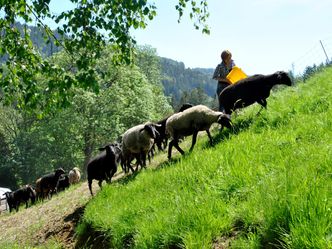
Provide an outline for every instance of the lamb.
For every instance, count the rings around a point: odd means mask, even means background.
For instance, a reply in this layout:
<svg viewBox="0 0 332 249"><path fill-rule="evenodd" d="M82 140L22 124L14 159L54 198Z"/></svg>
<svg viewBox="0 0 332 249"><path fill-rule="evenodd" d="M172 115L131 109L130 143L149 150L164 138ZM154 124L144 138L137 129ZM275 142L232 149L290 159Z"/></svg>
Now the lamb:
<svg viewBox="0 0 332 249"><path fill-rule="evenodd" d="M87 166L87 170L88 184L91 195L93 196L92 187L92 181L93 179L98 180L98 184L101 189L102 187L102 182L105 180L110 183L113 176L116 173L117 169L117 164L120 158L121 152L118 147L113 144L110 144L103 147L98 150L103 151L103 152L94 158L89 162Z"/></svg>
<svg viewBox="0 0 332 249"><path fill-rule="evenodd" d="M280 71L269 75L263 75L259 74L241 80L235 84L231 85L227 87L219 94L220 111L223 107L226 114L231 114L235 110L244 107L248 106L256 102L262 106L262 108L267 108L267 104L266 99L270 96L270 91L274 85L279 84L283 84L288 86L292 86L292 81L286 72Z"/></svg>
<svg viewBox="0 0 332 249"><path fill-rule="evenodd" d="M39 197L43 199L51 194L51 195L56 192L56 187L59 179L62 174L65 174L65 171L61 168L59 168L55 170L53 171L55 172L45 175L36 181L36 190L38 194L38 198Z"/></svg>
<svg viewBox="0 0 332 249"><path fill-rule="evenodd" d="M140 165L145 168L146 164L146 157L148 153L154 144L154 140L158 138L159 133L155 128L161 125L150 123L142 124L133 127L129 129L123 134L122 141L122 155L124 162L125 166L129 168L133 171L133 169L130 164L131 160L135 157ZM137 170L138 166L136 169Z"/></svg>
<svg viewBox="0 0 332 249"><path fill-rule="evenodd" d="M222 125L222 129L225 125L228 129L232 127L232 123L229 116L221 112L214 111L207 107L203 105L197 105L186 110L180 113L173 114L171 117L169 117L166 123L166 133L172 137L168 150L168 159L171 159L172 147L174 146L182 155L185 152L178 145L180 137L192 135L192 143L190 151L192 151L196 142L197 135L199 131L205 130L207 133L212 145L212 138L209 130L212 124L216 122Z"/></svg>
<svg viewBox="0 0 332 249"><path fill-rule="evenodd" d="M70 185L78 183L80 181L81 175L80 171L78 167L74 167L73 169L69 171L68 175L69 179L69 183Z"/></svg>
<svg viewBox="0 0 332 249"><path fill-rule="evenodd" d="M9 208L10 212L14 209L17 211L19 210L19 207L22 202L25 202L26 206L27 209L28 207L28 203L30 199L32 205L33 204L34 204L36 198L36 194L33 188L29 185L25 185L25 186L15 191L11 192L6 192L5 194Z"/></svg>

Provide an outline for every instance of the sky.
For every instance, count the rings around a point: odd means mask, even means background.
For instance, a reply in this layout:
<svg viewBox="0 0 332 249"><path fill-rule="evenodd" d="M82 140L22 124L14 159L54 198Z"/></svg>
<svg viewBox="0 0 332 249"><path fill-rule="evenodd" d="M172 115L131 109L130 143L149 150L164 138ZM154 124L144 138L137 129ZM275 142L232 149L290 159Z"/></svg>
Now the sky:
<svg viewBox="0 0 332 249"><path fill-rule="evenodd" d="M187 10L179 25L178 20L178 14L175 8L177 0L155 0L157 8L157 16L149 22L146 29L134 30L132 34L139 45L149 45L156 49L158 55L184 63L187 68L215 68L220 61L220 54L225 48L231 51L236 65L249 75L258 73L267 74L280 70L288 71L292 70L297 74L302 73L305 67L327 61L320 40L331 61L332 55L332 0L227 0L208 0L208 7L210 15L207 23L211 31L210 35L206 35L195 29L188 16ZM69 6L67 0L51 1L51 8L57 13Z"/></svg>

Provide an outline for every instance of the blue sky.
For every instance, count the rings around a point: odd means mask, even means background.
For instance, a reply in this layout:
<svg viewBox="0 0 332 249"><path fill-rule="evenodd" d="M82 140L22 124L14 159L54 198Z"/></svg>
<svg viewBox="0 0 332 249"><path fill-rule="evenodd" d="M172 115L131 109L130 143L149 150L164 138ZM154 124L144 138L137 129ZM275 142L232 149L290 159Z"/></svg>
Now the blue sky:
<svg viewBox="0 0 332 249"><path fill-rule="evenodd" d="M211 35L204 35L194 29L188 18L184 18L180 24L177 23L177 14L174 8L176 1L172 0L165 1L161 0L156 2L158 9L158 15L150 24L147 29L133 32L139 44L148 44L156 48L159 55L184 62L187 67L215 67L220 61L220 54L223 49L229 49L232 53L236 64L249 74L262 73L272 73L278 70L291 70L294 66L295 72L303 70L304 66L325 61L325 56L319 41L321 39L330 58L332 57L332 0L234 0L230 1L218 0L208 0L210 16L208 23L211 29Z"/></svg>
<svg viewBox="0 0 332 249"><path fill-rule="evenodd" d="M154 20L150 21L147 28L143 30L136 30L132 33L140 45L150 45L156 49L159 56L165 57L184 62L185 66L192 68L198 67L213 68L220 62L220 54L223 49L228 49L232 52L235 63L239 66L248 74L261 73L265 74L272 73L278 70L289 70L294 69L296 73L302 72L306 65L318 64L327 60L320 44L321 39L330 59L332 55L332 0L234 0L230 1L222 0L208 0L210 16L207 22L211 30L211 35L205 35L194 29L193 24L189 19L187 10L180 24L177 21L178 17L175 8L176 0L159 0L150 2L155 2L157 7L157 15ZM67 0L56 1L52 0L50 8L56 12L70 7Z"/></svg>

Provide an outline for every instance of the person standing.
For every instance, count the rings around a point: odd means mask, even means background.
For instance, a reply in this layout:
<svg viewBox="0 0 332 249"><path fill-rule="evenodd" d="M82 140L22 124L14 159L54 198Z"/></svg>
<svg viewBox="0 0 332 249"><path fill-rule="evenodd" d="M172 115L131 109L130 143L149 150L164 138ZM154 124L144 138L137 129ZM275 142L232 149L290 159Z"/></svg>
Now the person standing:
<svg viewBox="0 0 332 249"><path fill-rule="evenodd" d="M217 90L216 90L218 101L219 99L219 95L224 88L225 88L232 83L226 78L226 77L235 65L234 61L232 59L232 55L230 51L228 50L224 50L221 54L221 58L222 60L220 64L218 64L215 70L212 78L218 81ZM219 104L219 111L224 111L224 110L223 106Z"/></svg>

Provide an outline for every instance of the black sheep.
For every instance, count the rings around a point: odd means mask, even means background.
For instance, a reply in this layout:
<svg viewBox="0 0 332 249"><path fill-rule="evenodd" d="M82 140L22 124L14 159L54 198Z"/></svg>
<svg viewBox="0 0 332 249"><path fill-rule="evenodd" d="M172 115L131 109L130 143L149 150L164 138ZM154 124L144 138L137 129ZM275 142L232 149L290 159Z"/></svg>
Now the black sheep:
<svg viewBox="0 0 332 249"><path fill-rule="evenodd" d="M59 179L61 175L65 173L65 171L61 168L54 170L54 172L43 176L43 177L40 178L40 182L38 183L41 185L35 188L38 188L38 192L40 191L42 199L50 195L48 194L52 194L51 195L56 192L56 187Z"/></svg>
<svg viewBox="0 0 332 249"><path fill-rule="evenodd" d="M31 204L34 204L36 198L36 194L34 190L30 185L27 185L15 191L11 192L6 192L5 194L10 211L11 213L12 209L16 209L17 212L19 208L19 205L24 202L25 202L27 209L29 200L31 201Z"/></svg>
<svg viewBox="0 0 332 249"><path fill-rule="evenodd" d="M275 73L268 75L256 75L243 79L238 82L227 87L220 93L219 98L219 104L223 107L226 114L231 114L235 110L244 107L248 106L256 102L266 109L267 105L266 99L270 96L270 91L274 85L278 84L282 84L290 86L292 85L292 81L286 72L279 71Z"/></svg>
<svg viewBox="0 0 332 249"><path fill-rule="evenodd" d="M67 187L68 189L70 185L69 180L69 176L65 174L66 175L62 175L59 179L57 183L57 184L56 188L57 192L64 191Z"/></svg>
<svg viewBox="0 0 332 249"><path fill-rule="evenodd" d="M100 154L94 158L89 162L87 166L87 170L88 184L91 195L93 196L92 189L92 181L93 179L98 180L98 184L100 188L102 187L102 183L105 179L107 182L111 182L111 179L116 172L117 170L117 164L119 160L121 155L121 151L119 147L113 144L109 144L111 145L106 145L105 147L98 149L101 151L105 151Z"/></svg>

